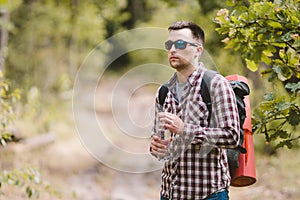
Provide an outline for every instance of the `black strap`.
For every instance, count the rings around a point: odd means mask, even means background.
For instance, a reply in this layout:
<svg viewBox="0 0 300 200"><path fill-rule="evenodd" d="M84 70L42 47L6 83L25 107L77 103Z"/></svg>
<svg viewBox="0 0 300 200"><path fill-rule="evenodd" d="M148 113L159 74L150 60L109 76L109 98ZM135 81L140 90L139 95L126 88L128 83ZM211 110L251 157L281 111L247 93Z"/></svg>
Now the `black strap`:
<svg viewBox="0 0 300 200"><path fill-rule="evenodd" d="M203 78L201 84L201 91L200 91L203 101L206 105L209 111L208 120L207 118L208 124L209 126L210 124L210 122L212 110L212 105L210 93L211 81L213 78L217 73L216 71L208 70L204 72ZM238 151L244 154L248 151L245 148L244 149L240 143L237 148ZM248 93L249 95L249 92Z"/></svg>
<svg viewBox="0 0 300 200"><path fill-rule="evenodd" d="M208 70L204 72L203 78L201 84L201 89L200 93L204 103L205 103L207 107L209 112L208 119L208 124L210 124L211 115L212 111L212 104L210 94L211 81L212 79L217 73L216 71Z"/></svg>

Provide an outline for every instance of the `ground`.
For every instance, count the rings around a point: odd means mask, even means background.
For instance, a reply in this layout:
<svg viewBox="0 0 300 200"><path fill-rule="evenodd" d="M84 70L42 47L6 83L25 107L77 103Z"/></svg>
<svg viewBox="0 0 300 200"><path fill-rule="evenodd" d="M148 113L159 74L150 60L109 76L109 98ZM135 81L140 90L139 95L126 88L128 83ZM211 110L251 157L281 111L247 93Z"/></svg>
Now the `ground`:
<svg viewBox="0 0 300 200"><path fill-rule="evenodd" d="M86 200L132 200L141 199L150 200L159 199L160 169L145 173L129 173L124 170L118 170L111 166L111 162L101 162L90 149L86 145L76 127L76 121L74 122L71 106L67 105L67 111L57 120L51 123L50 132L55 135L55 141L48 145L27 151L18 151L10 153L6 153L0 152L1 156L1 167L7 169L20 167L25 163L35 166L40 172L42 181L51 185L56 194L41 189L40 199L45 200L53 200L58 199L69 200L73 199ZM300 165L299 149L292 150L282 149L276 155L270 156L264 155L259 152L255 154L256 163L257 181L254 185L242 188L230 187L230 195L231 199L255 200L262 199L279 200L283 199L290 200L300 199L300 174L299 163ZM118 128L114 124L118 118L111 111L109 102L111 95L109 95L114 88L114 80L106 80L105 84L99 87L96 98L101 100L94 108L87 104L85 112L92 114L96 113L99 123L103 123L103 130L109 130L113 133L107 138L115 145L129 152L139 151L143 153L147 153L148 143L147 138L143 143L137 142L133 139L125 139L118 133ZM152 113L152 109L148 107L153 104L153 94L154 90L151 87L144 90L137 90L132 94L127 102L133 102L134 106L129 105L130 111L129 116L138 124L146 118L140 114L146 112ZM27 199L24 188L19 189L12 186L3 186L2 191L6 194L0 196L0 199ZM147 160L142 163L138 163L134 160L129 159L130 163L124 169L129 169L135 166L149 167L152 161ZM120 160L117 156L108 146L107 155L114 156ZM81 120L88 125L87 117L83 112ZM104 144L99 140L99 146ZM88 95L83 97L88 99Z"/></svg>

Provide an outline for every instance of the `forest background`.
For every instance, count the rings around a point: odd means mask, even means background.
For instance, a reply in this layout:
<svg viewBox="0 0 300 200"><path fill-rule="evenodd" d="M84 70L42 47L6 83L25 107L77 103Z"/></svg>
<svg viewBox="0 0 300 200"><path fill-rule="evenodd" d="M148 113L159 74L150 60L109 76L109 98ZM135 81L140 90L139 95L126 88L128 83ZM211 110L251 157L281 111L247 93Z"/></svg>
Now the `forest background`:
<svg viewBox="0 0 300 200"><path fill-rule="evenodd" d="M182 1L162 0L89 0L85 1L75 0L1 0L0 4L1 10L1 58L0 63L2 80L1 87L2 116L1 139L2 148L1 157L1 197L6 198L25 199L29 197L76 199L114 199L114 194L120 191L114 187L119 173L93 159L87 152L76 133L76 125L73 118L72 101L76 79L79 71L97 45L120 33L137 28L153 27L166 28L175 21L186 20L195 22L205 29L206 39L205 49L222 75L240 74L248 78L251 89L251 102L258 180L258 184L242 190L233 190L232 197L250 199L299 199L300 173L298 168L300 160L297 155L299 151L299 125L300 120L299 97L299 48L300 44L299 33L299 1L213 1L189 0ZM117 51L108 44L108 53L103 62L104 77L101 81L107 83L107 95L116 82L125 74L135 67L155 61L168 66L165 52L149 49L129 52L117 58L105 69L105 61ZM27 150L26 144L14 148L9 147L31 138L37 138L46 133L46 140L53 142L48 145ZM155 177L149 174L142 178L147 179L145 185L150 186L149 197L156 197L158 188ZM104 102L98 108L98 114L105 117L111 112L109 104ZM118 44L118 49L126 48L126 44ZM61 166L57 159L69 162ZM87 159L82 163L78 164L78 159ZM151 94L156 90L147 88ZM65 189L71 185L72 190Z"/></svg>

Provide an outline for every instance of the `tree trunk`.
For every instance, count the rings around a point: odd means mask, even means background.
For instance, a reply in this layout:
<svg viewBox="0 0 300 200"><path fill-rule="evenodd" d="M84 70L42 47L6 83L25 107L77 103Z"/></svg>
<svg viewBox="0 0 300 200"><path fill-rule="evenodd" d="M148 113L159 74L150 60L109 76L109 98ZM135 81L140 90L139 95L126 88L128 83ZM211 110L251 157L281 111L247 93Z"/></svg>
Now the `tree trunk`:
<svg viewBox="0 0 300 200"><path fill-rule="evenodd" d="M8 35L8 30L9 16L9 12L5 9L4 9L0 11L0 14L2 23L0 35L0 69L4 74L5 70L5 62L7 53Z"/></svg>

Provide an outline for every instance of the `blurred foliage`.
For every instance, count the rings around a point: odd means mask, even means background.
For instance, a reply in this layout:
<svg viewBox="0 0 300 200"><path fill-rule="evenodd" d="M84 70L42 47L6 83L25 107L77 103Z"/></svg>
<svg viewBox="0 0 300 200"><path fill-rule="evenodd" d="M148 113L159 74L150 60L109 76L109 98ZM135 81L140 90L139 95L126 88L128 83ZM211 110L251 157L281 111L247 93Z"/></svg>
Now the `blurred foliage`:
<svg viewBox="0 0 300 200"><path fill-rule="evenodd" d="M226 2L217 0L208 1L194 0L156 0L89 0L85 1L73 0L16 0L12 1L0 1L1 9L8 9L10 13L10 23L5 27L9 29L8 55L5 68L5 75L16 88L22 88L22 100L24 104L24 113L34 113L38 116L43 116L45 124L50 124L52 111L44 115L45 105L58 100L67 100L71 98L70 92L77 72L86 57L99 43L116 34L133 28L150 27L161 27L166 28L175 21L184 20L193 21L203 27L206 35L205 49L211 57L211 61L215 63L218 71L223 75L238 74L246 76L249 80L255 95L251 95L251 103L253 107L257 107L253 121L256 132L265 134L268 142L276 141L280 147L285 140L287 145L291 139L297 138L297 122L290 119L298 117L299 95L299 1L295 0L281 1L230 0ZM134 52L129 52L115 60L108 68L117 73L122 73L126 70L142 64L154 62L168 64L166 52L159 50L142 49ZM262 98L265 89L270 89L274 99ZM108 45L107 56L113 56L118 49ZM288 105L283 105L276 110L273 106L283 100ZM269 85L259 77L258 68L263 77L268 77ZM285 90L279 87L277 82L285 84ZM120 44L117 48L126 48L126 44ZM279 130L287 131L288 137ZM106 58L100 58L104 64Z"/></svg>
<svg viewBox="0 0 300 200"><path fill-rule="evenodd" d="M2 189L9 186L14 186L20 189L23 189L27 197L39 198L40 197L40 193L41 191L45 191L49 193L53 196L55 196L60 197L60 193L47 184L42 181L41 176L38 170L37 170L33 167L29 166L25 166L21 168L9 171L5 170L1 173L0 174L0 196L6 196L6 194Z"/></svg>
<svg viewBox="0 0 300 200"><path fill-rule="evenodd" d="M259 107L255 110L255 114L253 120L253 127L256 132L260 134L264 134L267 142L276 142L276 148L287 146L288 148L292 148L294 139L295 140L300 138L296 128L300 122L300 112L299 105L294 101L288 101L281 95L275 94L271 92L265 95L265 100L260 103Z"/></svg>
<svg viewBox="0 0 300 200"><path fill-rule="evenodd" d="M19 89L12 89L11 84L8 80L4 80L3 75L3 74L0 70L0 108L1 112L0 117L0 146L5 146L7 142L11 141L13 136L11 132L11 127L10 127L15 117L14 105L20 98L20 93Z"/></svg>
<svg viewBox="0 0 300 200"><path fill-rule="evenodd" d="M229 51L223 51L221 48L220 37L215 30L215 25L211 21L217 9L224 4L216 0L212 4L218 6L215 8L210 4L195 0L177 1L160 0L155 2L150 0L123 0L119 1L113 0L90 0L86 1L72 0L66 0L62 1L54 0L28 0L26 1L16 1L8 4L10 8L10 15L8 57L6 67L6 76L11 79L15 86L24 89L24 96L23 101L28 102L26 93L34 86L42 93L41 98L41 102L46 102L57 97L58 93L64 91L58 91L59 86L58 83L61 79L67 79L73 82L77 71L84 59L93 48L100 42L122 31L133 28L146 27L161 27L166 28L172 23L178 20L187 20L194 21L204 27L207 36L206 45L208 52L213 52L212 59L217 57L222 59L215 59L217 65L222 74L230 74L234 71L243 71L243 66L240 59ZM115 60L115 62L108 68L116 71L132 67L144 61L158 60L162 63L167 63L166 55L159 51L154 55L149 56L147 51L140 51L138 55L135 53L132 55L126 54ZM119 50L111 47L110 52L107 56L114 55ZM228 66L221 66L226 62ZM118 48L125 48L120 45ZM227 62L222 61L227 58ZM65 90L71 89L71 86Z"/></svg>
<svg viewBox="0 0 300 200"><path fill-rule="evenodd" d="M55 85L62 77L66 75L73 77L85 56L97 43L103 39L105 34L101 18L99 15L97 7L93 4L88 2L67 0L63 1L43 0L41 1L24 1L16 8L11 13L11 26L9 38L8 57L6 68L6 76L12 79L17 87L21 87L25 91L29 91L31 87L36 86L43 94L44 100L48 99L51 95L55 95L52 90Z"/></svg>
<svg viewBox="0 0 300 200"><path fill-rule="evenodd" d="M6 195L2 188L6 185L13 185L20 189L24 188L25 192L29 198L32 197L39 197L39 191L42 187L48 192L55 194L57 194L50 185L42 184L39 172L32 167L25 167L27 168L17 169L10 171L5 170L0 173L0 195ZM20 98L20 93L19 89L12 89L11 83L7 80L3 78L3 74L0 70L0 111L1 109L0 120L1 125L0 128L0 146L6 146L8 142L12 140L14 136L12 132L12 125L14 121L16 116L14 108L16 104Z"/></svg>
<svg viewBox="0 0 300 200"><path fill-rule="evenodd" d="M299 139L300 107L299 103L300 97L300 33L300 1L296 0L280 1L282 0L266 1L250 0L246 1L238 0L234 1L228 0L227 3L230 8L224 8L220 10L214 20L219 26L216 30L227 38L223 39L227 49L233 49L240 53L248 68L252 71L260 70L262 77L267 77L267 80L273 84L273 90L264 95L264 99L255 110L253 118L253 128L256 133L265 135L266 141L274 143L276 148L285 146L292 148L293 141ZM285 91L278 89L278 82L282 83L285 87Z"/></svg>

